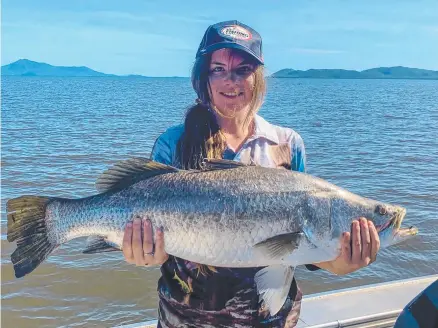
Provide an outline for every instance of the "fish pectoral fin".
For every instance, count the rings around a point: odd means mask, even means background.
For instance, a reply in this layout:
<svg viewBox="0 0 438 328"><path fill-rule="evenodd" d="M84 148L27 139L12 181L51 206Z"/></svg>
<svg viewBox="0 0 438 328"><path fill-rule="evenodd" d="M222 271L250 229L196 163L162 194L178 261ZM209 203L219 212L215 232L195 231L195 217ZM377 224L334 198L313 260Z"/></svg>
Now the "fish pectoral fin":
<svg viewBox="0 0 438 328"><path fill-rule="evenodd" d="M136 183L158 175L179 172L177 168L157 162L149 159L136 157L120 161L110 168L101 174L96 183L96 187L99 192L104 192L122 189L130 186Z"/></svg>
<svg viewBox="0 0 438 328"><path fill-rule="evenodd" d="M271 259L280 259L292 253L299 246L300 242L304 236L304 233L300 232L293 232L295 233L290 233L278 235L267 239L254 245L254 250L264 257L268 257Z"/></svg>
<svg viewBox="0 0 438 328"><path fill-rule="evenodd" d="M289 266L279 265L273 265L264 268L257 272L254 279L257 286L257 291L260 296L260 299L264 301L265 305L268 309L271 316L273 316L278 313L283 306L288 295L294 275L294 268Z"/></svg>
<svg viewBox="0 0 438 328"><path fill-rule="evenodd" d="M122 250L119 248L114 244L113 244L105 239L104 237L100 236L91 236L87 239L86 246L86 247L82 253L85 254L92 254L105 252L120 251Z"/></svg>

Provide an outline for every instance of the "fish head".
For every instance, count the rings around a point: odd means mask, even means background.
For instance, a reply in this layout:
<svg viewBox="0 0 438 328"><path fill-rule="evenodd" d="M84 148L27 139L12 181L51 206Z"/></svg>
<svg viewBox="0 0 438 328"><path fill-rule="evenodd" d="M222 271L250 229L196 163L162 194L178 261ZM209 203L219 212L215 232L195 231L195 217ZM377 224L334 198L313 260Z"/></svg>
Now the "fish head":
<svg viewBox="0 0 438 328"><path fill-rule="evenodd" d="M363 216L374 223L375 226L378 233L381 247L387 247L401 242L410 238L418 233L418 229L416 227L412 226L408 228L402 228L401 225L406 215L406 209L401 206L377 202L371 205L374 209L373 213L369 213L368 216Z"/></svg>
<svg viewBox="0 0 438 328"><path fill-rule="evenodd" d="M381 247L386 247L401 242L414 236L418 233L418 229L412 226L409 228L402 228L401 226L406 214L406 209L401 206L386 203L362 197L349 193L341 193L339 197L332 198L331 203L331 221L333 237L339 237L342 233L351 231L351 224L353 221L363 217L373 222L377 230L379 237Z"/></svg>

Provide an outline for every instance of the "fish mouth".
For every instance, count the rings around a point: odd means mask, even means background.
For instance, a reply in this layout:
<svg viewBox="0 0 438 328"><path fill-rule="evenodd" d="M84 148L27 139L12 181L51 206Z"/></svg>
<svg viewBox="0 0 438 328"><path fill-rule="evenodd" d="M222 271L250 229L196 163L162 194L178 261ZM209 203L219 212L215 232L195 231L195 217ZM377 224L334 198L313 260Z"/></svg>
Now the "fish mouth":
<svg viewBox="0 0 438 328"><path fill-rule="evenodd" d="M398 243L402 241L406 240L418 234L419 230L417 227L413 226L406 228L402 228L401 224L406 214L406 209L398 207L395 211L391 219L387 221L384 225L380 226L376 226L379 235L383 244L387 246Z"/></svg>
<svg viewBox="0 0 438 328"><path fill-rule="evenodd" d="M413 236L418 234L418 228L414 226L412 226L408 228L399 228L396 233L398 237L406 237Z"/></svg>
<svg viewBox="0 0 438 328"><path fill-rule="evenodd" d="M401 225L402 222L406 214L406 209L401 207L394 217L394 221L393 226L394 224L394 228L397 232L400 229Z"/></svg>
<svg viewBox="0 0 438 328"><path fill-rule="evenodd" d="M388 229L389 228L393 229L396 234L400 229L401 228L401 224L406 214L406 209L404 208L399 208L390 220L389 220L384 224L376 227L377 231L378 232L382 232Z"/></svg>

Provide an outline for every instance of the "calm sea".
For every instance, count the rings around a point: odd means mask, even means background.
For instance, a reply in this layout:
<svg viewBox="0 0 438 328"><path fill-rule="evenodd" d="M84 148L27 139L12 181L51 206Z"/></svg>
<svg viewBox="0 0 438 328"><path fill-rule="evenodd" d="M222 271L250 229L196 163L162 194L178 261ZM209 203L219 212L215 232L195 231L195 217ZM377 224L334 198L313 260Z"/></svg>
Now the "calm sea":
<svg viewBox="0 0 438 328"><path fill-rule="evenodd" d="M188 78L18 78L2 77L2 159L2 218L2 265L2 327L108 327L156 318L157 297L156 284L160 271L155 268L139 268L126 264L120 254L82 256L83 239L74 241L63 247L32 274L22 279L15 279L9 257L14 248L5 239L5 200L24 194L40 194L63 197L82 197L94 194L94 181L102 171L118 160L134 156L148 156L155 138L167 127L181 122L186 108L195 98ZM408 210L405 224L415 224L422 234L407 243L382 250L373 265L350 275L338 277L326 272L309 272L299 268L297 278L304 292L309 293L438 273L438 81L376 80L341 80L269 79L267 100L260 114L273 123L291 127L301 134L306 144L309 172L365 196L404 205Z"/></svg>

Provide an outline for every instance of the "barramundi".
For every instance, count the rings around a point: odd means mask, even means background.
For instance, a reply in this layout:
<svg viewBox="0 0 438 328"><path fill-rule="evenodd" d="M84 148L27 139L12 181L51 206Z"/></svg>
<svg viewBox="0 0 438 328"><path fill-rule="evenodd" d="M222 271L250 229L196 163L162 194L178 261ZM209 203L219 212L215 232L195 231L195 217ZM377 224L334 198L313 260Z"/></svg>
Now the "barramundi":
<svg viewBox="0 0 438 328"><path fill-rule="evenodd" d="M122 249L122 241L126 224L136 218L149 218L154 228L163 229L165 250L170 255L213 267L260 267L254 278L260 298L273 316L284 305L294 274L295 266L333 260L340 254L340 243L342 232L350 231L352 221L361 217L373 221L378 230L381 247L391 246L418 233L417 227L400 228L406 213L405 208L360 196L317 177L308 174L284 169L270 168L224 160L206 160L200 170L182 170L143 158L131 158L119 162L108 169L97 179L97 194L88 197L73 199L39 196L21 196L7 202L8 229L7 240L18 244L11 257L16 277L22 277L36 269L57 247L73 239L88 236L89 241L83 253L96 253Z"/></svg>

